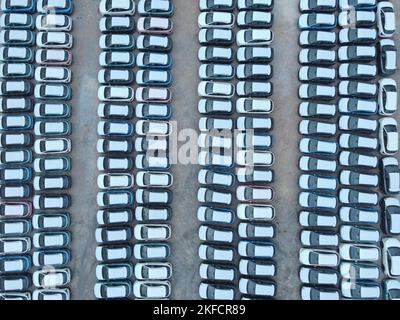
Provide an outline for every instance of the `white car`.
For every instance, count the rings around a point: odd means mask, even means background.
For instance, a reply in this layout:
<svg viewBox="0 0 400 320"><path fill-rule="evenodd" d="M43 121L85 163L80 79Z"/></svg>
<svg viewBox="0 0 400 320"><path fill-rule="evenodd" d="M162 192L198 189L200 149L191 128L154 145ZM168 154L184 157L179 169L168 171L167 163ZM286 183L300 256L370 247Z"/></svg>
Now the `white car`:
<svg viewBox="0 0 400 320"><path fill-rule="evenodd" d="M73 45L73 38L71 34L66 32L52 31L43 32L45 31L41 31L37 33L36 38L36 45L40 48L56 48L71 49Z"/></svg>
<svg viewBox="0 0 400 320"><path fill-rule="evenodd" d="M379 280L380 276L380 269L377 265L365 263L343 262L341 262L340 267L340 274L344 279L348 279L371 280Z"/></svg>
<svg viewBox="0 0 400 320"><path fill-rule="evenodd" d="M72 27L72 20L69 16L60 14L46 14L48 15L41 14L36 17L36 29L40 31L71 31Z"/></svg>
<svg viewBox="0 0 400 320"><path fill-rule="evenodd" d="M364 186L377 187L379 183L379 176L376 174L370 174L349 170L342 170L340 173L340 182L342 185L351 186Z"/></svg>
<svg viewBox="0 0 400 320"><path fill-rule="evenodd" d="M222 155L224 154L209 152L211 151L200 151L198 157L198 164L202 166L211 166L228 167L232 167L233 163L233 159L232 155L228 154Z"/></svg>
<svg viewBox="0 0 400 320"><path fill-rule="evenodd" d="M329 100L327 101L334 99L336 96L336 87L331 85L308 84L301 84L299 87L298 94L300 99L324 100Z"/></svg>
<svg viewBox="0 0 400 320"><path fill-rule="evenodd" d="M397 84L395 80L388 78L384 78L379 81L378 96L379 113L382 115L390 115L394 114L397 110L398 93L397 92Z"/></svg>
<svg viewBox="0 0 400 320"><path fill-rule="evenodd" d="M273 199L274 195L273 189L267 187L239 186L236 190L236 196L239 201L246 202L263 202L270 201Z"/></svg>
<svg viewBox="0 0 400 320"><path fill-rule="evenodd" d="M133 186L134 180L133 176L130 174L119 174L117 173L113 174L109 173L111 174L102 174L98 175L97 182L99 188L102 189L121 189L130 188Z"/></svg>
<svg viewBox="0 0 400 320"><path fill-rule="evenodd" d="M299 214L299 222L301 226L306 227L327 228L336 228L336 227L338 223L338 219L335 215L331 215L324 213L318 213L307 211L301 211Z"/></svg>
<svg viewBox="0 0 400 320"><path fill-rule="evenodd" d="M200 97L221 98L228 98L232 97L235 91L233 84L226 82L215 82L203 81L199 83L198 88L198 94Z"/></svg>
<svg viewBox="0 0 400 320"><path fill-rule="evenodd" d="M299 144L299 148L302 153L309 154L336 154L338 149L338 145L336 141L325 140L313 138L302 138Z"/></svg>
<svg viewBox="0 0 400 320"><path fill-rule="evenodd" d="M337 168L337 164L336 160L330 160L322 159L314 157L306 156L301 156L299 160L299 166L300 170L305 171L309 171L313 172L314 171L335 172Z"/></svg>
<svg viewBox="0 0 400 320"><path fill-rule="evenodd" d="M224 244L231 244L234 238L234 233L232 229L218 227L201 225L198 231L198 234L200 241L209 242L213 242Z"/></svg>
<svg viewBox="0 0 400 320"><path fill-rule="evenodd" d="M270 297L274 297L275 295L276 290L276 286L272 281L258 280L249 279L245 278L241 278L239 281L239 291L243 294L252 295L250 296Z"/></svg>
<svg viewBox="0 0 400 320"><path fill-rule="evenodd" d="M222 172L218 172L213 170L205 169L201 169L198 174L198 181L200 184L209 185L215 185L225 187L230 187L234 184L235 178L233 174Z"/></svg>
<svg viewBox="0 0 400 320"><path fill-rule="evenodd" d="M339 78L342 79L367 80L366 81L374 79L377 75L378 74L378 70L376 65L372 65L357 63L342 63L339 68Z"/></svg>
<svg viewBox="0 0 400 320"><path fill-rule="evenodd" d="M126 224L130 223L133 219L133 214L131 210L127 209L121 209L119 210L98 210L96 216L97 223L102 226L105 225L109 225Z"/></svg>
<svg viewBox="0 0 400 320"><path fill-rule="evenodd" d="M377 32L375 29L365 28L344 28L339 31L339 40L340 44L371 44L375 42L377 38Z"/></svg>
<svg viewBox="0 0 400 320"><path fill-rule="evenodd" d="M362 244L352 244L340 244L339 251L341 259L350 261L371 262L375 262L379 261L381 255L381 251L378 246Z"/></svg>
<svg viewBox="0 0 400 320"><path fill-rule="evenodd" d="M222 281L233 281L235 278L235 270L233 267L229 266L220 265L205 263L201 263L199 269L199 274L201 278L205 280Z"/></svg>
<svg viewBox="0 0 400 320"><path fill-rule="evenodd" d="M136 125L136 132L138 135L153 136L168 136L171 132L171 126L169 122L161 121L137 120Z"/></svg>
<svg viewBox="0 0 400 320"><path fill-rule="evenodd" d="M336 251L330 250L312 249L308 249L302 248L304 249L300 249L299 258L300 263L307 266L324 267L337 267L340 262L340 257Z"/></svg>
<svg viewBox="0 0 400 320"><path fill-rule="evenodd" d="M396 30L396 13L392 3L389 1L380 1L377 5L376 15L378 24L379 36L384 38L391 37L395 34Z"/></svg>
<svg viewBox="0 0 400 320"><path fill-rule="evenodd" d="M47 288L61 287L66 285L70 282L71 278L71 273L69 269L65 268L64 269L46 270L47 269L42 270L38 270L33 273L32 278L33 283L36 287Z"/></svg>
<svg viewBox="0 0 400 320"><path fill-rule="evenodd" d="M339 237L336 233L319 231L307 230L302 230L300 234L301 243L303 247L337 247L339 243Z"/></svg>
<svg viewBox="0 0 400 320"><path fill-rule="evenodd" d="M381 295L381 289L380 284L376 282L370 281L369 282L365 281L350 279L344 279L341 283L341 290L343 297L349 299L376 300L380 299Z"/></svg>
<svg viewBox="0 0 400 320"><path fill-rule="evenodd" d="M388 277L393 278L400 278L400 241L395 238L385 238L382 240L383 246L383 254L382 259L385 273Z"/></svg>
<svg viewBox="0 0 400 320"><path fill-rule="evenodd" d="M366 115L373 115L377 113L378 109L378 104L376 101L368 99L348 98L340 98L338 101L338 108L339 112L343 114Z"/></svg>
<svg viewBox="0 0 400 320"><path fill-rule="evenodd" d="M341 221L345 223L360 224L377 224L379 221L379 214L378 210L371 208L358 208L350 206L342 206L339 211L339 216Z"/></svg>
<svg viewBox="0 0 400 320"><path fill-rule="evenodd" d="M199 221L207 223L225 224L229 224L233 223L234 219L234 216L232 211L228 209L223 209L213 208L209 206L199 206L198 210L197 211L197 217Z"/></svg>
<svg viewBox="0 0 400 320"><path fill-rule="evenodd" d="M173 182L173 178L171 174L167 172L141 171L140 171L136 173L136 182L137 186L142 187L151 187L166 188L171 186Z"/></svg>
<svg viewBox="0 0 400 320"><path fill-rule="evenodd" d="M99 9L101 14L107 16L118 16L133 15L135 12L135 2L131 0L118 0L120 1L112 0L101 0L100 4L99 5Z"/></svg>
<svg viewBox="0 0 400 320"><path fill-rule="evenodd" d="M234 287L223 285L207 283L206 283L201 282L199 288L199 295L201 299L224 300L234 300L236 295Z"/></svg>
<svg viewBox="0 0 400 320"><path fill-rule="evenodd" d="M299 7L301 12L310 12L318 10L324 11L332 11L336 10L337 6L337 1L335 0L316 0L318 1L312 0L300 0Z"/></svg>
<svg viewBox="0 0 400 320"><path fill-rule="evenodd" d="M121 299L128 298L131 294L131 286L130 282L124 282L112 282L108 283L100 282L96 283L94 287L94 294L97 299Z"/></svg>
<svg viewBox="0 0 400 320"><path fill-rule="evenodd" d="M236 102L236 110L238 113L261 114L267 114L271 113L274 109L274 104L272 100L263 98L239 98Z"/></svg>
<svg viewBox="0 0 400 320"><path fill-rule="evenodd" d="M368 132L373 133L377 131L378 125L378 124L377 120L370 119L358 117L357 116L341 115L339 119L339 128L344 131L349 131L356 132L354 131Z"/></svg>
<svg viewBox="0 0 400 320"><path fill-rule="evenodd" d="M215 191L208 188L202 187L198 190L197 198L199 202L206 203L211 203L225 205L230 205L232 202L233 198L231 192Z"/></svg>
<svg viewBox="0 0 400 320"><path fill-rule="evenodd" d="M308 174L302 174L299 178L299 187L304 190L317 190L334 191L336 190L338 186L338 182L336 178L332 177L328 177Z"/></svg>
<svg viewBox="0 0 400 320"><path fill-rule="evenodd" d="M242 276L243 275L253 277L274 277L276 274L276 265L274 262L266 261L261 261L245 259L240 259L239 264L239 270Z"/></svg>
<svg viewBox="0 0 400 320"><path fill-rule="evenodd" d="M378 157L376 156L367 155L353 152L346 151L342 151L339 155L339 161L340 165L350 167L358 167L373 168L371 169L377 168L378 164Z"/></svg>
<svg viewBox="0 0 400 320"><path fill-rule="evenodd" d="M14 255L23 254L30 251L32 247L31 239L27 237L20 237L16 238L0 238L0 245L1 251L0 256L9 255Z"/></svg>
<svg viewBox="0 0 400 320"><path fill-rule="evenodd" d="M383 285L384 289L384 298L387 300L399 300L400 298L399 289L400 291L400 280L388 279L389 280L385 280Z"/></svg>
<svg viewBox="0 0 400 320"><path fill-rule="evenodd" d="M383 199L383 206L384 224L385 232L388 234L392 235L396 235L400 234L400 201L396 198L392 197L388 197Z"/></svg>
<svg viewBox="0 0 400 320"><path fill-rule="evenodd" d="M96 247L96 251L95 253L97 261L102 262L125 260L129 259L132 255L132 249L130 245L117 245L111 246L107 245L109 246L98 246Z"/></svg>
<svg viewBox="0 0 400 320"><path fill-rule="evenodd" d="M233 14L229 12L201 12L199 16L198 17L198 24L199 28L232 28L234 24L235 20L235 18Z"/></svg>
<svg viewBox="0 0 400 320"><path fill-rule="evenodd" d="M134 228L134 235L136 240L141 241L165 241L169 239L171 235L171 229L169 225L165 224L136 224Z"/></svg>
<svg viewBox="0 0 400 320"><path fill-rule="evenodd" d="M378 229L373 227L362 227L350 225L341 225L339 231L341 239L345 242L362 243L368 243L377 244L380 240L380 233Z"/></svg>
<svg viewBox="0 0 400 320"><path fill-rule="evenodd" d="M350 10L357 9L361 10L365 9L366 10L370 10L375 9L377 0L339 0L339 6L341 10Z"/></svg>
<svg viewBox="0 0 400 320"><path fill-rule="evenodd" d="M340 62L361 61L367 62L375 60L377 55L377 51L375 47L363 45L351 45L347 46L341 46L338 51L338 58Z"/></svg>
<svg viewBox="0 0 400 320"><path fill-rule="evenodd" d="M298 58L300 64L305 65L332 65L336 62L337 58L337 54L334 50L330 50L313 48L303 48L300 52Z"/></svg>
<svg viewBox="0 0 400 320"><path fill-rule="evenodd" d="M155 207L151 207L137 206L135 209L135 213L134 215L136 220L139 221L168 221L170 218L171 214L171 210L169 208L163 207L165 208L159 207L160 208Z"/></svg>
<svg viewBox="0 0 400 320"><path fill-rule="evenodd" d="M139 243L134 245L133 251L134 255L134 258L138 260L149 260L160 261L164 260L170 256L170 248L168 244L162 243Z"/></svg>
<svg viewBox="0 0 400 320"><path fill-rule="evenodd" d="M300 267L299 275L300 279L303 284L320 285L328 285L337 286L339 282L339 275L337 271L329 269L316 269L308 267Z"/></svg>
<svg viewBox="0 0 400 320"><path fill-rule="evenodd" d="M379 197L377 193L375 192L369 192L346 188L342 188L339 192L339 199L342 204L351 204L358 205L356 204L365 205L371 205L373 206L378 204Z"/></svg>
<svg viewBox="0 0 400 320"><path fill-rule="evenodd" d="M64 289L37 289L33 291L32 296L32 300L44 300L55 301L70 300L70 290L66 288Z"/></svg>
<svg viewBox="0 0 400 320"><path fill-rule="evenodd" d="M328 210L329 211L336 210L338 204L338 200L336 196L332 196L315 193L307 192L301 192L298 199L299 205L303 207L303 208L316 209Z"/></svg>
<svg viewBox="0 0 400 320"><path fill-rule="evenodd" d="M392 155L396 154L399 148L399 135L398 131L397 122L394 118L388 117L379 119L379 132L380 150L381 154L386 155Z"/></svg>
<svg viewBox="0 0 400 320"><path fill-rule="evenodd" d="M374 151L378 149L378 147L379 143L377 138L344 133L345 134L340 134L339 139L339 144L342 149L362 149Z"/></svg>
<svg viewBox="0 0 400 320"><path fill-rule="evenodd" d="M326 47L332 47L336 44L337 40L337 36L335 32L329 31L310 30L312 31L301 31L299 38L299 44L302 48L304 46L321 47L319 48Z"/></svg>
<svg viewBox="0 0 400 320"><path fill-rule="evenodd" d="M224 262L232 262L235 254L233 249L229 247L223 246L211 245L205 244L201 244L199 247L198 254L200 259L205 260Z"/></svg>
<svg viewBox="0 0 400 320"><path fill-rule="evenodd" d="M352 81L340 81L339 86L339 94L342 96L348 96L360 98L371 99L375 99L377 95L378 91L378 86L375 84L370 83L366 82Z"/></svg>
<svg viewBox="0 0 400 320"><path fill-rule="evenodd" d="M273 153L272 152L264 151L241 150L239 150L236 155L236 163L241 166L271 166L273 165L275 161L275 157Z"/></svg>
<svg viewBox="0 0 400 320"><path fill-rule="evenodd" d="M147 262L145 263L136 263L134 268L134 272L136 279L143 280L166 280L172 277L172 266L170 263L162 262Z"/></svg>
<svg viewBox="0 0 400 320"><path fill-rule="evenodd" d="M382 167L382 171L381 173L383 177L383 191L387 194L396 194L400 193L400 178L399 163L397 159L393 157L384 157L386 158L382 158L382 164L381 169Z"/></svg>
<svg viewBox="0 0 400 320"><path fill-rule="evenodd" d="M100 101L109 102L107 101L114 102L131 102L134 100L135 96L134 90L130 87L126 86L101 86L98 90L98 98Z"/></svg>
<svg viewBox="0 0 400 320"><path fill-rule="evenodd" d="M273 42L274 38L274 36L273 32L269 29L243 29L245 30L240 30L237 32L236 39L237 44L239 47L244 46L260 46L269 45Z"/></svg>
<svg viewBox="0 0 400 320"><path fill-rule="evenodd" d="M259 221L270 221L274 219L275 217L275 208L269 205L255 204L239 204L237 207L237 212L238 218L242 220Z"/></svg>
<svg viewBox="0 0 400 320"><path fill-rule="evenodd" d="M319 121L309 120L302 120L299 124L299 130L300 134L305 135L321 135L334 136L336 133L337 128L336 124L332 123Z"/></svg>
<svg viewBox="0 0 400 320"><path fill-rule="evenodd" d="M340 291L337 289L327 287L327 288L322 287L302 286L301 291L301 296L302 300L312 300L331 301L340 300L341 296Z"/></svg>
<svg viewBox="0 0 400 320"><path fill-rule="evenodd" d="M243 167L245 168L238 168L236 172L236 177L239 183L269 183L273 182L274 177L274 173L273 170L264 170L249 168Z"/></svg>
<svg viewBox="0 0 400 320"><path fill-rule="evenodd" d="M310 102L301 102L299 106L299 115L302 117L320 117L327 118L334 117L336 114L336 105L334 104L326 104Z"/></svg>
<svg viewBox="0 0 400 320"><path fill-rule="evenodd" d="M340 13L338 19L338 23L342 28L359 27L364 26L366 27L371 26L375 26L376 20L376 16L375 12L371 11L361 10L346 10L341 12Z"/></svg>
<svg viewBox="0 0 400 320"><path fill-rule="evenodd" d="M238 253L240 257L255 259L270 259L274 257L276 249L274 244L270 242L264 241L261 242L253 241L240 240L238 244Z"/></svg>

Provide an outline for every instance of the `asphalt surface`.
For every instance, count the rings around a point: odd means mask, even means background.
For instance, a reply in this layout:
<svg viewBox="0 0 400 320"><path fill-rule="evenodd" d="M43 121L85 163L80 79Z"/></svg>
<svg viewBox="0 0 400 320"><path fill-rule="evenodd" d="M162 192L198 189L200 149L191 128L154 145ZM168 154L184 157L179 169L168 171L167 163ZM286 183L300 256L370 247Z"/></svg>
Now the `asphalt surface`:
<svg viewBox="0 0 400 320"><path fill-rule="evenodd" d="M73 79L72 121L73 167L72 171L73 185L71 192L73 203L71 208L73 241L72 246L73 259L71 265L73 279L70 286L73 300L94 299L93 290L95 282L95 247L94 231L96 227L97 161L96 143L97 139L97 80L99 47L98 42L99 35L98 24L100 17L98 10L99 0L77 0L75 4L74 18ZM297 130L299 119L297 111L299 101L297 97L298 82L297 77L298 67L297 56L299 51L297 21L299 15L297 1L289 0L275 1L273 30L275 34L274 51L274 93L272 97L275 103L273 136L274 140L273 150L276 156L274 188L276 192L275 206L277 211L276 226L277 234L274 241L277 245L276 259L278 267L278 273L275 279L278 284L277 299L298 299L300 283L298 277L298 252L300 248L297 197L298 193L297 180L299 173L297 168L299 135ZM171 223L173 234L170 243L172 250L171 261L174 267L172 299L198 299L198 268L200 261L197 254L199 243L197 232L199 225L196 215L198 204L196 198L198 165L173 165L174 184L173 188L174 198L172 205L173 215ZM198 71L197 51L198 47L197 38L198 29L197 24L198 9L197 0L175 0L175 13L173 19L175 26L173 56L174 60L173 75L173 120L177 121L178 129L198 128L197 95ZM397 10L397 18L400 22L400 0L392 0ZM400 76L398 72L395 79L400 83Z"/></svg>

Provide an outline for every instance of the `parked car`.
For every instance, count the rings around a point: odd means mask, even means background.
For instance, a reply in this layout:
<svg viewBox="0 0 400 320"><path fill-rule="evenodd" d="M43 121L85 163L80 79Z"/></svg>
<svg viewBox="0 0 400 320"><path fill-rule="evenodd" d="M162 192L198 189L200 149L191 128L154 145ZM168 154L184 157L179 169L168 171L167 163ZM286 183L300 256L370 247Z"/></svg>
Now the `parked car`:
<svg viewBox="0 0 400 320"><path fill-rule="evenodd" d="M337 39L336 33L331 31L305 30L306 31L301 31L299 38L299 45L302 47L314 47L327 48L331 48L336 45Z"/></svg>
<svg viewBox="0 0 400 320"><path fill-rule="evenodd" d="M394 118L387 117L379 119L379 132L380 150L381 154L386 155L392 155L397 153L398 149L399 137L397 125L397 121Z"/></svg>
<svg viewBox="0 0 400 320"><path fill-rule="evenodd" d="M344 279L346 280L342 280L341 286L341 290L343 297L350 299L356 299L369 300L373 299L375 300L380 299L381 295L381 288L379 283L371 281L365 281L349 279Z"/></svg>
<svg viewBox="0 0 400 320"><path fill-rule="evenodd" d="M337 87L328 85L310 84L301 84L299 88L299 95L300 99L313 100L321 100L328 101L333 100L336 96L336 88Z"/></svg>
<svg viewBox="0 0 400 320"><path fill-rule="evenodd" d="M396 72L397 68L397 50L394 41L390 39L381 39L378 44L378 64L381 74L385 76L392 75Z"/></svg>
<svg viewBox="0 0 400 320"><path fill-rule="evenodd" d="M172 33L173 31L173 24L171 20L167 18L155 17L142 17L138 19L137 24L137 28L139 33L146 34L153 34L168 35Z"/></svg>
<svg viewBox="0 0 400 320"><path fill-rule="evenodd" d="M348 46L341 46L338 51L338 55L339 61L344 62L369 62L377 58L377 51L375 47L358 45L350 45Z"/></svg>
<svg viewBox="0 0 400 320"><path fill-rule="evenodd" d="M397 198L391 197L387 197L382 200L383 222L384 229L387 234L392 235L396 235L400 234L400 202Z"/></svg>
<svg viewBox="0 0 400 320"><path fill-rule="evenodd" d="M318 11L325 12L331 12L336 10L337 6L337 1L335 0L329 0L321 2L310 0L301 0L299 4L300 11L303 12L314 12Z"/></svg>
<svg viewBox="0 0 400 320"><path fill-rule="evenodd" d="M393 157L386 157L382 158L381 165L382 163L381 171L383 179L383 189L385 193L391 195L400 193L400 173L399 164L397 159Z"/></svg>
<svg viewBox="0 0 400 320"><path fill-rule="evenodd" d="M338 24L343 28L349 28L354 27L358 28L363 27L374 27L376 23L376 16L375 12L371 11L361 10L345 10L347 11L342 11L339 15L338 20Z"/></svg>
<svg viewBox="0 0 400 320"><path fill-rule="evenodd" d="M396 112L397 108L398 95L397 88L397 82L392 79L388 78L384 78L379 81L378 93L378 97L379 113L382 115L391 115Z"/></svg>
<svg viewBox="0 0 400 320"><path fill-rule="evenodd" d="M200 0L199 5L201 11L233 11L235 3L233 0L211 0L213 1L205 0Z"/></svg>
<svg viewBox="0 0 400 320"><path fill-rule="evenodd" d="M311 30L315 29L320 30L331 30L335 28L337 24L337 19L335 15L330 13L324 13L315 12L311 13L305 13L301 14L298 21L298 25L300 30Z"/></svg>
<svg viewBox="0 0 400 320"><path fill-rule="evenodd" d="M47 32L39 31L36 36L36 45L40 48L54 48L71 49L73 45L73 39L71 34L66 32L61 32L49 31Z"/></svg>
<svg viewBox="0 0 400 320"><path fill-rule="evenodd" d="M120 16L133 15L135 12L135 2L134 2L130 0L123 0L116 2L112 0L101 0L99 7L100 11L101 14L107 16Z"/></svg>
<svg viewBox="0 0 400 320"><path fill-rule="evenodd" d="M102 33L113 33L115 32L128 33L134 30L135 25L134 20L131 16L105 16L100 19L99 26L99 28Z"/></svg>
<svg viewBox="0 0 400 320"><path fill-rule="evenodd" d="M327 210L328 211L336 210L338 204L338 200L336 196L332 196L324 194L307 192L301 192L299 195L299 203L302 207L306 208L315 209Z"/></svg>
<svg viewBox="0 0 400 320"><path fill-rule="evenodd" d="M70 17L66 15L51 13L53 14L42 14L37 16L36 19L36 23L35 25L37 30L42 31L71 31L72 29L72 21Z"/></svg>
<svg viewBox="0 0 400 320"><path fill-rule="evenodd" d="M124 299L129 297L132 293L132 284L128 281L114 281L112 282L99 282L95 284L94 290L94 294L97 299Z"/></svg>
<svg viewBox="0 0 400 320"><path fill-rule="evenodd" d="M154 16L159 16L168 17L172 16L174 11L174 7L172 1L166 0L140 0L138 4L138 12L141 16L145 16L149 15Z"/></svg>
<svg viewBox="0 0 400 320"><path fill-rule="evenodd" d="M377 5L377 15L376 13L379 33L379 36L384 38L391 37L393 36L396 30L395 12L394 9L393 4L389 1L380 1Z"/></svg>
<svg viewBox="0 0 400 320"><path fill-rule="evenodd" d="M357 45L366 45L375 43L375 42L377 38L377 32L375 29L365 28L345 28L339 31L339 40L340 44L345 45L350 45L348 44Z"/></svg>
<svg viewBox="0 0 400 320"><path fill-rule="evenodd" d="M243 30L239 30L236 35L236 42L239 47L242 46L258 46L269 45L273 42L274 38L274 36L273 32L269 29L245 29Z"/></svg>

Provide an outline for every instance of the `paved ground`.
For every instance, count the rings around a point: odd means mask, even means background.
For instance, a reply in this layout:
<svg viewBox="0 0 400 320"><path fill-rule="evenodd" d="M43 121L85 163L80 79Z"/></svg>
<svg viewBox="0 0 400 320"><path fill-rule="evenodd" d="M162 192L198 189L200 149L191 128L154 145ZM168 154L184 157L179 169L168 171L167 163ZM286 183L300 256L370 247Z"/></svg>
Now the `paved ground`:
<svg viewBox="0 0 400 320"><path fill-rule="evenodd" d="M73 129L73 171L72 205L73 260L72 264L73 278L71 286L73 299L93 299L93 288L95 281L95 242L94 237L96 206L95 200L97 191L96 180L97 173L96 166L97 155L96 150L97 103L98 41L99 34L98 27L98 0L76 0L74 19L74 36L75 40L73 73L74 79L73 83L74 97L72 101L73 113L72 119ZM289 0L275 1L273 30L276 36L274 47L275 52L274 67L274 96L276 110L273 115L274 121L274 149L277 159L275 166L276 180L274 186L277 196L275 203L277 210L276 228L278 233L275 242L278 248L276 259L278 264L278 274L276 280L278 284L277 299L299 299L298 260L299 240L298 236L299 228L297 220L297 179L298 139L297 128L299 120L297 113L298 102L297 95L298 48L297 43L298 31L296 26L298 15L297 1ZM174 266L173 287L173 299L198 299L197 291L199 282L197 249L199 244L197 233L198 223L196 216L197 204L196 200L198 167L193 165L177 165L172 167L175 181L174 186L173 217L172 222L173 236L171 240L172 252L171 260ZM197 56L197 19L198 11L197 0L175 0L176 13L173 19L176 27L173 37L174 43L174 86L174 109L173 120L178 120L178 128L197 128L199 116L197 112L197 71L198 67ZM394 0L395 5L400 9L400 0ZM398 73L396 79L400 82L400 77Z"/></svg>

